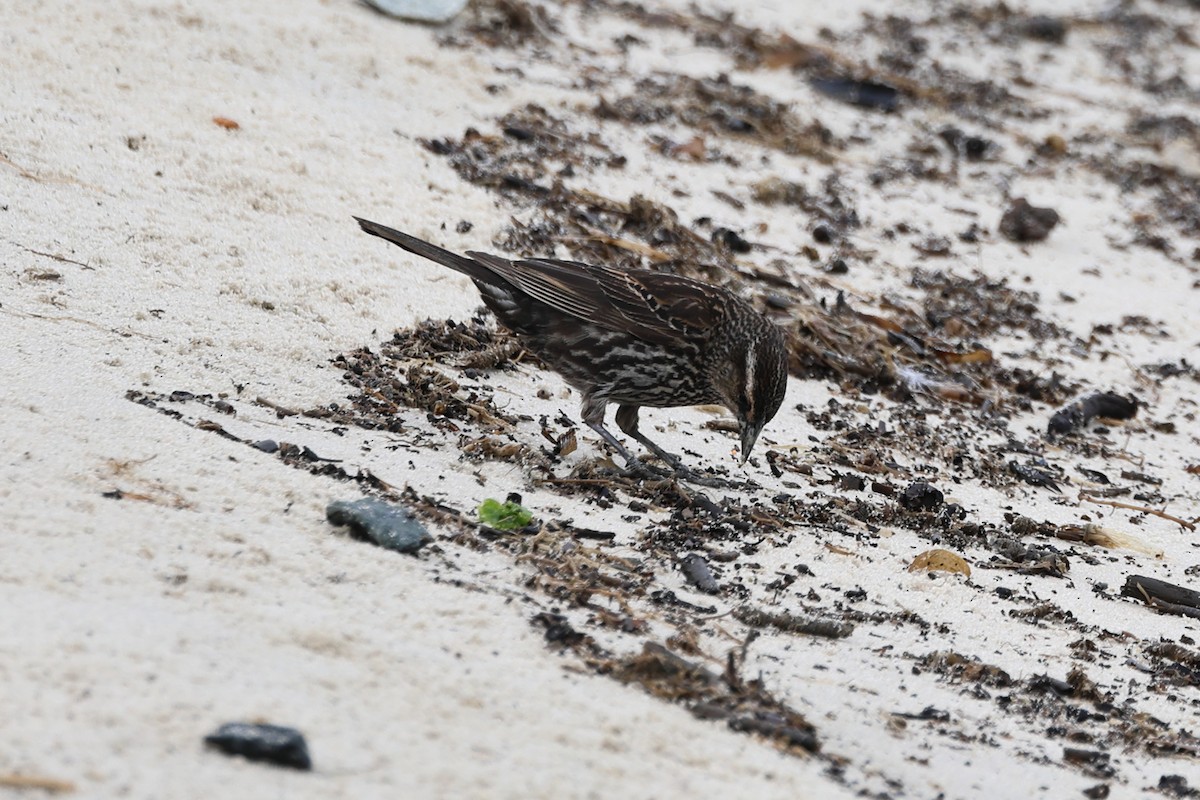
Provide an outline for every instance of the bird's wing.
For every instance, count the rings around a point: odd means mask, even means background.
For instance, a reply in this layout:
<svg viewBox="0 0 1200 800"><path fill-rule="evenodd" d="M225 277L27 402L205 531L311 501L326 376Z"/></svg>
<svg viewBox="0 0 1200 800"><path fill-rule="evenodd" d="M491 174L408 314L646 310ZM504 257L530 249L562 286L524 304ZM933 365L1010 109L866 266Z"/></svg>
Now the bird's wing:
<svg viewBox="0 0 1200 800"><path fill-rule="evenodd" d="M599 320L603 313L604 298L588 266L580 263L540 259L513 261L494 255L469 250L467 255L497 273L518 289L561 312L587 320Z"/></svg>
<svg viewBox="0 0 1200 800"><path fill-rule="evenodd" d="M603 287L611 305L623 316L639 325L674 331L676 336L696 336L724 322L727 312L726 294L716 288L682 276L648 271L622 271L610 268L598 268L605 272Z"/></svg>
<svg viewBox="0 0 1200 800"><path fill-rule="evenodd" d="M468 256L482 263L534 298L560 311L611 329L629 332L645 340L664 344L705 331L725 319L725 305L713 288L688 278L642 270L624 270L555 259L528 259L515 262L485 253L469 252Z"/></svg>

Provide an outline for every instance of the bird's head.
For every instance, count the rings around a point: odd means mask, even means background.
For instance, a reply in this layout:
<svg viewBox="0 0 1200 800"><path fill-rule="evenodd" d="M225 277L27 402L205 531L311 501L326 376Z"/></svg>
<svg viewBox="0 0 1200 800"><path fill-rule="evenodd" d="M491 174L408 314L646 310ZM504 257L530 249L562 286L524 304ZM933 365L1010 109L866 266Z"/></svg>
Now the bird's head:
<svg viewBox="0 0 1200 800"><path fill-rule="evenodd" d="M746 461L763 428L777 413L784 399L787 375L787 356L783 338L777 327L764 319L761 326L757 326L738 342L713 381L721 396L723 404L733 412L739 424L741 444L740 450L742 463Z"/></svg>

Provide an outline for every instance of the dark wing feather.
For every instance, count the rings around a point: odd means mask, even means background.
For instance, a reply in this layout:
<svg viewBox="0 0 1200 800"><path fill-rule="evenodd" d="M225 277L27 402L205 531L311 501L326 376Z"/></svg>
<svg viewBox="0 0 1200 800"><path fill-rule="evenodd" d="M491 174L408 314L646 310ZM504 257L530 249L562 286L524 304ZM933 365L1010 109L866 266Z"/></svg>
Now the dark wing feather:
<svg viewBox="0 0 1200 800"><path fill-rule="evenodd" d="M711 288L687 278L642 270L629 271L555 259L532 259L511 261L489 254L471 251L468 255L534 298L560 311L614 330L626 331L648 341L665 344L703 332L724 320L726 311L724 304Z"/></svg>
<svg viewBox="0 0 1200 800"><path fill-rule="evenodd" d="M640 325L653 326L675 332L671 339L679 336L692 337L701 334L724 322L727 316L725 297L705 284L680 276L647 271L622 271L605 267L597 267L608 275L604 287L611 303L621 314Z"/></svg>
<svg viewBox="0 0 1200 800"><path fill-rule="evenodd" d="M470 259L395 229L358 217L353 217L364 231L394 244L410 252L467 275L474 279L489 283L495 283L498 277L485 269L475 260Z"/></svg>
<svg viewBox="0 0 1200 800"><path fill-rule="evenodd" d="M587 265L537 260L515 262L495 255L468 250L467 255L502 277L519 290L561 312L581 318L595 320L602 316L603 297Z"/></svg>

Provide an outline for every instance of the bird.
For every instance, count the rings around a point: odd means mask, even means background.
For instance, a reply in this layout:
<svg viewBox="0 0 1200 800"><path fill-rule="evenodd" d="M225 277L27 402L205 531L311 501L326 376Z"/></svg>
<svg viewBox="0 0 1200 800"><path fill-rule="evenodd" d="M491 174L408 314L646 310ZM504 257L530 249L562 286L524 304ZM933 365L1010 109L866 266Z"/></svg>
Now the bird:
<svg viewBox="0 0 1200 800"><path fill-rule="evenodd" d="M582 394L582 420L622 457L629 472L663 478L630 451L603 425L608 404L618 404L615 419L618 428L667 464L678 478L699 479L678 458L653 442L639 428L639 409L719 404L733 412L739 426L741 463L745 464L764 426L776 415L784 399L787 376L787 350L779 328L744 299L719 286L668 273L547 258L509 259L473 250L460 255L403 232L356 216L363 231L472 278L484 302L500 323L514 333L522 345Z"/></svg>

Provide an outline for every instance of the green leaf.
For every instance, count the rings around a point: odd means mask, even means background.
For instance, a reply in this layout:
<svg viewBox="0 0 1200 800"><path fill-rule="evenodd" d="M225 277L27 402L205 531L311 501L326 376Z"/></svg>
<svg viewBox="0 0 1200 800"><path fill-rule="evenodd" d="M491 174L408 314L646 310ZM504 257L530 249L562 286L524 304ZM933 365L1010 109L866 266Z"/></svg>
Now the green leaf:
<svg viewBox="0 0 1200 800"><path fill-rule="evenodd" d="M498 530L513 530L522 528L531 523L534 514L520 504L509 501L502 503L492 498L488 498L483 501L478 509L478 516L482 523Z"/></svg>

